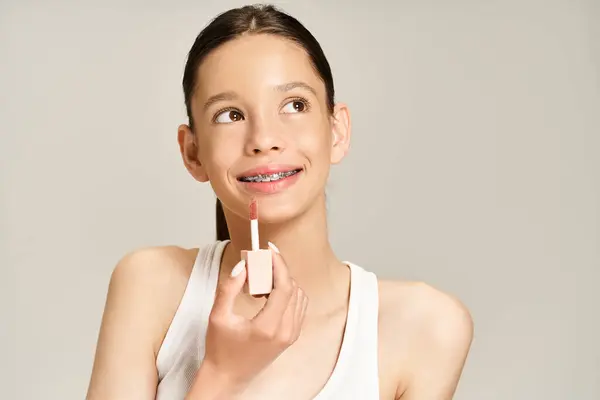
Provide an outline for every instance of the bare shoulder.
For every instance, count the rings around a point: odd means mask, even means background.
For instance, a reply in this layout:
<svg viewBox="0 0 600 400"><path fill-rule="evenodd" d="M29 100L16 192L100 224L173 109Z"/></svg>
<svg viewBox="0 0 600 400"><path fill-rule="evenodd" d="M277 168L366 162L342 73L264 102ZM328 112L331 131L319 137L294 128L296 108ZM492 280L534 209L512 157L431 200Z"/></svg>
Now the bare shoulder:
<svg viewBox="0 0 600 400"><path fill-rule="evenodd" d="M126 296L121 302L127 301L150 312L144 316L149 318L148 322L155 322L159 332L166 331L178 307L188 282L198 249L187 249L175 246L159 246L137 249L125 255L117 264L112 273L109 286L109 300L119 301L114 297Z"/></svg>
<svg viewBox="0 0 600 400"><path fill-rule="evenodd" d="M141 281L150 284L160 284L166 278L178 280L182 279L186 281L189 277L198 249L187 249L175 246L157 246L137 249L127 254L121 258L115 267L111 276L111 284L122 282L129 282L134 278L137 283Z"/></svg>
<svg viewBox="0 0 600 400"><path fill-rule="evenodd" d="M380 292L380 305L381 311L380 316L391 325L401 324L404 329L408 328L424 340L452 341L459 340L470 340L473 329L473 321L470 313L466 306L456 297L427 284L422 282L379 280Z"/></svg>
<svg viewBox="0 0 600 400"><path fill-rule="evenodd" d="M451 398L459 379L471 345L474 327L473 319L468 309L457 297L421 282L379 280L380 296L380 341L386 350L383 354L388 354L385 363L396 377L396 398L408 399L417 398Z"/></svg>
<svg viewBox="0 0 600 400"><path fill-rule="evenodd" d="M121 398L136 399L154 398L157 381L156 358L161 344L183 296L197 253L197 249L185 249L173 246L138 249L126 255L118 262L111 275L106 302L102 319L88 392L87 399Z"/></svg>

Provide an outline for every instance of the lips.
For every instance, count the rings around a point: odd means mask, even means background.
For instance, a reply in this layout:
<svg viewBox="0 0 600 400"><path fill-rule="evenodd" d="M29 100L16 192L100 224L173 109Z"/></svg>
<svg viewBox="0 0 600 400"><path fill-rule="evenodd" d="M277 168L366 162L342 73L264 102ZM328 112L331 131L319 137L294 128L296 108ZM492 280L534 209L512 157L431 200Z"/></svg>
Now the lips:
<svg viewBox="0 0 600 400"><path fill-rule="evenodd" d="M304 167L296 165L263 165L247 170L243 172L237 176L237 180L241 180L242 178L255 177L253 176L263 175L282 174L295 171L302 171Z"/></svg>
<svg viewBox="0 0 600 400"><path fill-rule="evenodd" d="M272 195L286 191L301 179L304 171L303 167L295 165L264 165L246 171L237 176L237 180L245 192L249 192L252 196L261 195Z"/></svg>

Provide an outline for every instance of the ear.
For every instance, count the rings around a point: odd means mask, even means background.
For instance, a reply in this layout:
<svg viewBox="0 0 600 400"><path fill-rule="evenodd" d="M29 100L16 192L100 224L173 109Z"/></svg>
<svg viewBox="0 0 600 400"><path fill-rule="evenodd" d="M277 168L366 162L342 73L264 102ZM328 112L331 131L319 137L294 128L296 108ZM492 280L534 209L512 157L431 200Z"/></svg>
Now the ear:
<svg viewBox="0 0 600 400"><path fill-rule="evenodd" d="M208 182L208 176L205 169L199 159L199 153L195 134L193 132L188 125L183 124L178 127L178 141L181 154L186 168L195 179L200 182Z"/></svg>
<svg viewBox="0 0 600 400"><path fill-rule="evenodd" d="M345 104L338 103L334 108L331 127L332 131L331 164L337 164L342 160L349 150L351 133L351 125L350 114L348 108Z"/></svg>

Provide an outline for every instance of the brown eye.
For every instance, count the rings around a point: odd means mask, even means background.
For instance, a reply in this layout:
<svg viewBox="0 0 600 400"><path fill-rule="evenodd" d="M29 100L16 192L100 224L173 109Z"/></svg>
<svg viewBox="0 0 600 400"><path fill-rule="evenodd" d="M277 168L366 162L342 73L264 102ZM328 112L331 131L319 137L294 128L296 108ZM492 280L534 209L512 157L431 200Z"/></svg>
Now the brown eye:
<svg viewBox="0 0 600 400"><path fill-rule="evenodd" d="M225 123L223 124L229 123L236 122L240 121L244 119L243 115L238 111L236 110L225 110L221 112L215 117L215 122L218 123Z"/></svg>
<svg viewBox="0 0 600 400"><path fill-rule="evenodd" d="M288 102L283 108L283 113L299 113L304 112L308 109L308 105L307 102L299 99Z"/></svg>
<svg viewBox="0 0 600 400"><path fill-rule="evenodd" d="M238 121L242 120L242 116L239 112L235 111L230 111L229 114L229 118L233 121Z"/></svg>
<svg viewBox="0 0 600 400"><path fill-rule="evenodd" d="M294 101L293 103L293 107L296 111L300 112L304 111L305 107L305 104L302 102L298 101Z"/></svg>

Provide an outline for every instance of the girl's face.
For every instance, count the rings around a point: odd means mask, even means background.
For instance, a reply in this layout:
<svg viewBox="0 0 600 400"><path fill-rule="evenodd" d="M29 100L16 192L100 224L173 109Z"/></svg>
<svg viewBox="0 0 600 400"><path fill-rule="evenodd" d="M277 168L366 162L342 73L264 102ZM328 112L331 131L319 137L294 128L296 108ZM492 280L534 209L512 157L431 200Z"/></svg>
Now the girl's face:
<svg viewBox="0 0 600 400"><path fill-rule="evenodd" d="M179 141L187 168L197 180L210 183L223 205L234 213L247 218L247 206L253 196L259 203L260 218L265 222L276 222L289 219L307 209L323 194L331 164L341 161L349 146L350 128L349 114L345 106L337 104L332 115L327 106L325 86L313 68L303 48L288 40L273 35L259 34L242 36L219 47L207 56L197 72L197 84L191 104L194 124L194 133L184 124L179 129Z"/></svg>

